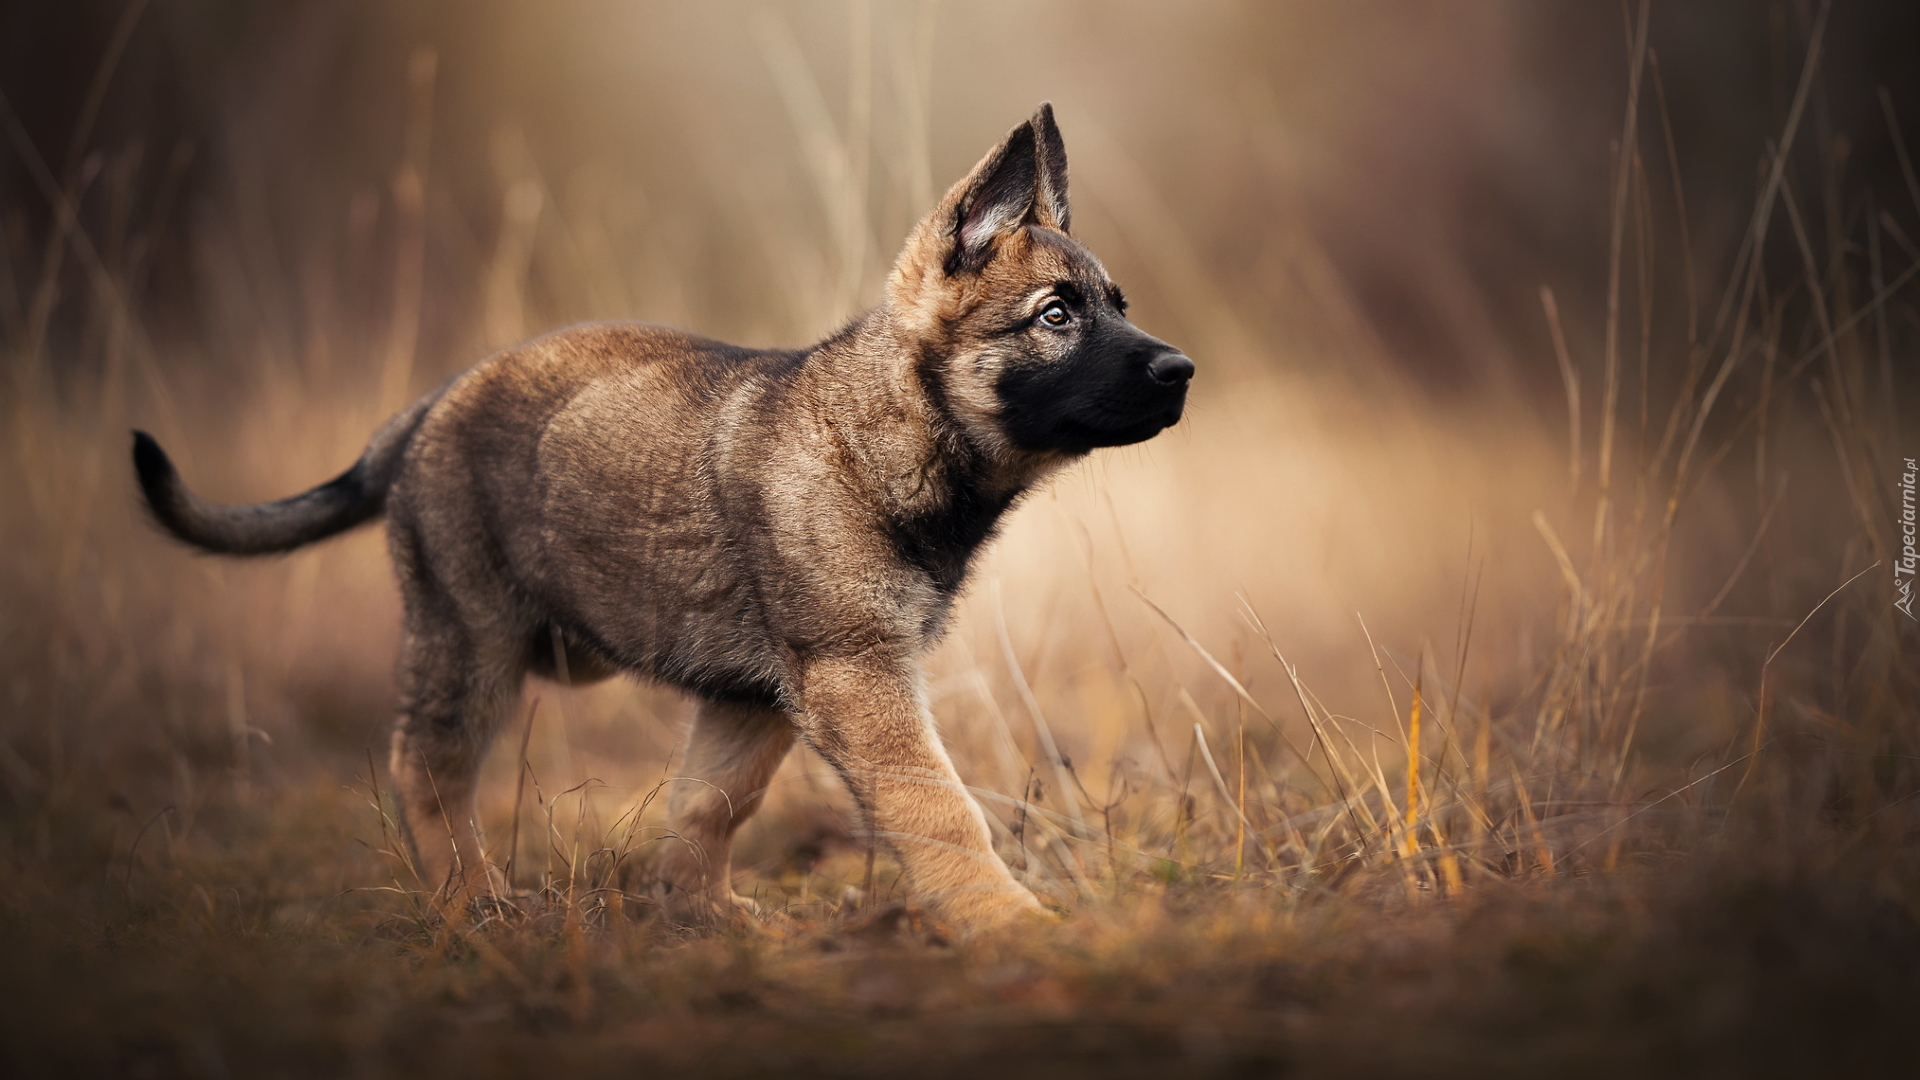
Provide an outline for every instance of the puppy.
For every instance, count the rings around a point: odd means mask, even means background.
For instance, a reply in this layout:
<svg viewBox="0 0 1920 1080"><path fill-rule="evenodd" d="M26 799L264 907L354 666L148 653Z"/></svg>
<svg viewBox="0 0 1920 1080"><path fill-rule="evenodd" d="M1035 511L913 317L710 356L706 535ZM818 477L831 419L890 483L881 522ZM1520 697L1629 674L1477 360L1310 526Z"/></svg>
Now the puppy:
<svg viewBox="0 0 1920 1080"><path fill-rule="evenodd" d="M730 843L795 740L803 739L844 778L873 837L896 857L919 900L962 930L985 929L1042 909L993 851L985 815L964 789L932 725L916 660L939 637L974 557L1018 500L1049 474L1096 449L1145 441L1180 420L1194 366L1184 354L1128 323L1124 298L1097 258L1071 236L1065 148L1048 104L982 159L913 231L891 272L883 302L820 343L801 350L752 350L653 325L601 324L566 329L493 356L391 419L348 472L299 496L259 506L211 505L188 492L156 441L136 431L133 462L153 517L177 538L212 552L250 556L292 550L384 514L405 608L400 707L389 768L421 871L452 898L486 891L493 883L474 798L480 764L532 671L582 681L621 672L670 684L699 699L680 781L670 797L671 828L687 842L669 847L660 869L677 904L728 915L750 904L730 888Z"/></svg>

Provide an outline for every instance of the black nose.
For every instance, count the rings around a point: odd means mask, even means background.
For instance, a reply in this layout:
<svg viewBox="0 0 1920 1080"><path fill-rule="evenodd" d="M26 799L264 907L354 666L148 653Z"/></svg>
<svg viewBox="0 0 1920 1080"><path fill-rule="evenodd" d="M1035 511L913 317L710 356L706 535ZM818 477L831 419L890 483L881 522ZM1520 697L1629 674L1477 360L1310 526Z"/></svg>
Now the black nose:
<svg viewBox="0 0 1920 1080"><path fill-rule="evenodd" d="M1148 363L1148 372L1155 381L1168 386L1172 386L1186 383L1193 375L1195 366L1189 358L1182 354L1174 352L1161 354Z"/></svg>

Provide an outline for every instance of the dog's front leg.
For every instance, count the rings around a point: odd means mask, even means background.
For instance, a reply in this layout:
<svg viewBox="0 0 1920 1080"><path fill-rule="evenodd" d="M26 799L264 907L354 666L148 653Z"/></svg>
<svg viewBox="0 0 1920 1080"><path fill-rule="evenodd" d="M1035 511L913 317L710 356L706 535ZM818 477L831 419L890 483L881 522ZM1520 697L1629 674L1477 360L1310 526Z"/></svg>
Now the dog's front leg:
<svg viewBox="0 0 1920 1080"><path fill-rule="evenodd" d="M939 915L963 930L985 930L1043 910L1031 892L1016 882L991 845L987 821L978 803L966 792L934 728L920 688L917 669L907 660L863 658L815 660L803 666L800 674L801 730L807 741L845 778L875 837L900 861L913 891Z"/></svg>

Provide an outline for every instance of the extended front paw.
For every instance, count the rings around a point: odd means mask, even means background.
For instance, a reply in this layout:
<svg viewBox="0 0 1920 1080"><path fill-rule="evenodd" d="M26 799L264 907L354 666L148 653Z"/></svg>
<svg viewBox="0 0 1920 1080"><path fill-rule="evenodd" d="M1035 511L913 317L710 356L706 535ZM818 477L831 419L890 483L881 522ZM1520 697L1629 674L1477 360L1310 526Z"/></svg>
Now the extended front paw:
<svg viewBox="0 0 1920 1080"><path fill-rule="evenodd" d="M1058 921L1059 916L1044 905L1027 889L1016 886L951 893L937 900L936 909L940 918L963 936L1040 927Z"/></svg>

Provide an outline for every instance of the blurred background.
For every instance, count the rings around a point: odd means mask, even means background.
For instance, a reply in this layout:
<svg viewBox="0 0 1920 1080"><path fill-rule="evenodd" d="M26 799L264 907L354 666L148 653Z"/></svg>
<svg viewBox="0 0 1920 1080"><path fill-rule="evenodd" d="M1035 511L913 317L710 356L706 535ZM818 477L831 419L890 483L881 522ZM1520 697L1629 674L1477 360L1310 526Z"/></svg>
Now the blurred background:
<svg viewBox="0 0 1920 1080"><path fill-rule="evenodd" d="M468 311L506 232L531 230L524 312L536 326L583 317L673 318L760 341L794 342L868 303L905 227L1036 99L1051 98L1074 120L1076 175L1097 240L1149 290L1206 270L1204 286L1235 310L1270 362L1317 349L1336 303L1387 343L1393 362L1448 390L1534 375L1553 394L1558 377L1525 359L1548 346L1533 293L1543 279L1567 291L1569 328L1591 332L1606 270L1604 216L1629 79L1628 15L1616 5L1234 4L805 3L747 4L290 3L80 1L6 5L0 56L14 132L62 182L88 172L77 208L98 229L114 214L143 240L143 315L184 320L235 272L283 307L256 313L282 330L374 323L393 298L396 171L409 164L422 172L426 246L420 352L453 366L474 349ZM1678 161L1650 164L1679 172L1707 278L1748 219L1756 163L1786 114L1804 55L1812 4L1710 1L1656 7L1652 40ZM1906 102L1920 83L1902 51L1920 20L1907 4L1853 2L1833 8L1814 121L1846 142L1839 166L1857 191L1898 206L1903 192L1878 94ZM0 166L18 282L56 217L16 143ZM776 267L769 236L808 235L826 275ZM1134 249L1173 238L1198 265L1173 267ZM570 261L599 288L553 280ZM637 288L649 266L679 289Z"/></svg>
<svg viewBox="0 0 1920 1080"><path fill-rule="evenodd" d="M1618 793L1650 792L1753 731L1761 660L1826 594L1877 559L1853 606L1805 628L1786 678L1806 724L1848 723L1850 702L1912 699L1886 667L1915 641L1890 613L1898 459L1913 453L1920 325L1905 274L1920 258L1920 191L1903 149L1920 141L1920 7L1898 3L1704 2L1640 4L1412 3L639 2L15 0L0 8L0 349L7 359L0 781L18 806L85 805L98 850L120 850L161 805L224 813L228 792L335 788L384 753L398 606L377 528L282 559L226 563L185 554L141 520L125 456L130 426L154 431L203 495L243 503L301 491L347 465L385 414L497 348L582 319L645 319L753 345L801 346L878 300L892 255L915 219L1039 100L1053 100L1071 153L1075 229L1129 291L1135 320L1199 362L1189 420L1148 445L1098 454L1022 507L975 577L952 636L930 663L935 709L970 780L1074 814L1134 782L1208 793L1207 768L1329 797L1280 742L1313 738L1288 670L1376 756L1420 684L1530 769L1569 769ZM549 793L595 778L609 820L665 776L689 707L668 692L618 685L577 693L546 686L528 759ZM814 760L796 755L773 806L831 833L838 794ZM748 858L774 877L793 840L751 833ZM1042 746L1049 729L1084 787L1072 796ZM505 829L515 763L497 760L494 813ZM1777 195L1766 245L1749 245L1763 193Z"/></svg>

